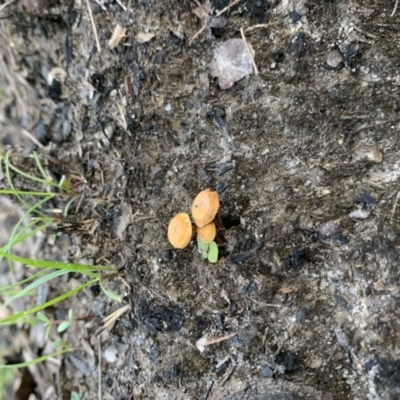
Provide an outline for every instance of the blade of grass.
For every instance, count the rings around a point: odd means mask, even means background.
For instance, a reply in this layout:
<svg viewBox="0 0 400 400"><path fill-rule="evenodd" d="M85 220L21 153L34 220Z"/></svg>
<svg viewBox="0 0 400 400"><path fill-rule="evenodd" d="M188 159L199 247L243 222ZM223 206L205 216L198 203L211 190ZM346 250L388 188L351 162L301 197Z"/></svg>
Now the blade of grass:
<svg viewBox="0 0 400 400"><path fill-rule="evenodd" d="M35 289L39 286L55 278L66 274L70 272L71 271L65 270L58 270L47 274L37 279L33 282L21 290L16 294L10 297L5 301L4 306L7 306L6 307L12 302L19 298L26 296L31 291Z"/></svg>
<svg viewBox="0 0 400 400"><path fill-rule="evenodd" d="M34 212L38 212L40 216L44 214L42 213L37 211L39 207L54 197L52 196L47 196L41 200L36 203L25 212L21 217L15 226L13 230L9 241L12 242L14 237L15 236L17 231L20 226L29 215ZM11 247L10 250L11 252Z"/></svg>
<svg viewBox="0 0 400 400"><path fill-rule="evenodd" d="M50 306L58 303L77 293L81 290L93 284L99 280L99 278L95 278L57 297L42 304L23 311L14 314L1 320L0 321L0 326L12 324L18 322L22 319L28 317L32 314L44 309Z"/></svg>
<svg viewBox="0 0 400 400"><path fill-rule="evenodd" d="M77 199L78 199L79 196L76 196L74 197L68 201L65 207L64 206L63 215L65 217L67 217L69 209L73 202Z"/></svg>
<svg viewBox="0 0 400 400"><path fill-rule="evenodd" d="M11 248L17 244L21 242L34 235L40 231L47 229L54 221L54 219L52 218L42 218L44 219L39 219L45 221L48 219L48 222L44 223L44 224L39 226L31 231L29 231L25 234L24 235L25 230L29 230L30 227L35 225L37 222L37 220L32 222L32 223L22 229L20 233L18 233L18 235L13 241L9 241L6 245L1 248L0 249L0 261L4 258L3 254L6 253L10 253Z"/></svg>
<svg viewBox="0 0 400 400"><path fill-rule="evenodd" d="M11 176L10 171L9 154L11 153L7 152L4 161L5 163L6 177L9 185L14 192L16 192ZM21 196L15 193L14 194L22 204L24 204L28 209L29 207L29 205L23 200Z"/></svg>
<svg viewBox="0 0 400 400"><path fill-rule="evenodd" d="M52 194L53 197L58 196L70 196L74 194L69 193L59 193L43 192L29 191L10 189L0 189L0 194L20 195L39 196L48 196Z"/></svg>
<svg viewBox="0 0 400 400"><path fill-rule="evenodd" d="M10 169L17 173L17 174L35 182L40 183L46 186L57 187L58 187L58 183L54 182L47 178L48 179L42 179L27 173L14 166L10 161L9 158L10 153L8 152L5 159L6 161L6 168Z"/></svg>
<svg viewBox="0 0 400 400"><path fill-rule="evenodd" d="M33 157L37 167L39 170L42 176L45 180L50 179L49 177L44 170L41 163L39 158L36 152L33 152Z"/></svg>
<svg viewBox="0 0 400 400"><path fill-rule="evenodd" d="M115 271L115 268L108 266L96 265L94 266L82 264L69 263L65 263L57 261L53 261L37 260L29 259L18 256L12 254L0 253L2 255L6 258L24 264L28 267L46 268L57 269L63 269L84 274L87 274L98 271Z"/></svg>
<svg viewBox="0 0 400 400"><path fill-rule="evenodd" d="M18 286L20 286L29 282L37 278L46 273L46 272L51 269L47 269L40 271L37 273L28 278L10 285L2 287L0 287L0 293L6 292Z"/></svg>
<svg viewBox="0 0 400 400"><path fill-rule="evenodd" d="M34 359L23 363L6 365L0 365L0 369L4 369L21 368L30 366L47 360L50 358L53 358L63 354L69 352L73 351L75 349L66 349L60 351L48 354L44 356L40 357Z"/></svg>

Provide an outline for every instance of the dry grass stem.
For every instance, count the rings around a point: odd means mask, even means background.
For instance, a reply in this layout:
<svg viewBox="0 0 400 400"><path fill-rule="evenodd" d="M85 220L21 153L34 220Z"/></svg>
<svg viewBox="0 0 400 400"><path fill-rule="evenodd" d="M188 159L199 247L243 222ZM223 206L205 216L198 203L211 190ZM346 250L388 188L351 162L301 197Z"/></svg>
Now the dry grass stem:
<svg viewBox="0 0 400 400"><path fill-rule="evenodd" d="M128 131L128 126L124 111L122 105L119 103L117 103L119 110L120 114L120 118L121 118L119 122L120 122L126 133L127 132L128 132L130 136L130 133Z"/></svg>
<svg viewBox="0 0 400 400"><path fill-rule="evenodd" d="M102 398L101 383L102 382L101 375L101 340L99 337L98 342L98 396L99 400L103 399Z"/></svg>
<svg viewBox="0 0 400 400"><path fill-rule="evenodd" d="M42 148L44 147L30 132L25 129L21 129L21 133L26 137L29 139L40 148Z"/></svg>
<svg viewBox="0 0 400 400"><path fill-rule="evenodd" d="M0 12L15 1L16 0L10 0L8 1L2 5L0 7Z"/></svg>
<svg viewBox="0 0 400 400"><path fill-rule="evenodd" d="M393 17L397 10L398 4L398 0L396 0L394 8L391 14L391 17Z"/></svg>
<svg viewBox="0 0 400 400"><path fill-rule="evenodd" d="M119 5L125 12L127 11L127 7L123 4L121 0L116 0L116 1Z"/></svg>
<svg viewBox="0 0 400 400"><path fill-rule="evenodd" d="M253 67L256 75L260 74L259 73L259 71L255 63L255 62L254 58L253 53L247 41L245 36L243 26L240 30L242 38L244 42L250 56Z"/></svg>
<svg viewBox="0 0 400 400"><path fill-rule="evenodd" d="M130 305L126 305L117 310L103 319L103 324L97 331L96 329L95 336L96 336L100 335L103 331L107 329L115 323L124 313L130 309Z"/></svg>
<svg viewBox="0 0 400 400"><path fill-rule="evenodd" d="M90 0L86 0L88 10L92 26L93 31L95 36L96 44L97 49L99 54L101 54L101 50L102 51L98 35L97 28L93 15L93 13L90 4Z"/></svg>

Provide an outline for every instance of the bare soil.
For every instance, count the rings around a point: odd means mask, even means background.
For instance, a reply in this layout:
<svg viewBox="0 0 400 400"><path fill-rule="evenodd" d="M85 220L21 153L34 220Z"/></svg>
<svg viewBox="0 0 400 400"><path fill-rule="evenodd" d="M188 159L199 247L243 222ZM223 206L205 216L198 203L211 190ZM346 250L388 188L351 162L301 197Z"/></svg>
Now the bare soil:
<svg viewBox="0 0 400 400"><path fill-rule="evenodd" d="M103 399L400 399L399 175L399 109L399 12L391 16L395 1L243 0L223 14L226 25L206 30L189 46L190 39L206 23L192 13L198 5L195 1L140 0L90 2L102 50L99 54L85 2L24 1L14 2L1 11L1 136L3 147L14 146L27 154L36 148L54 173L84 177L84 196L79 208L66 219L54 245L60 258L112 265L122 269L122 277L108 283L108 288L119 293L130 308L109 331L101 335L101 349L94 334L102 319L121 306L105 297L97 286L81 293L61 308L48 311L57 320L71 307L78 316L95 315L95 320L77 322L62 337L80 350L64 356L52 396L37 392L38 398L69 399L72 390L97 399L100 385ZM221 231L220 259L215 266L202 259L194 241L184 250L172 249L165 234L169 219L178 212L188 211L196 194L207 187L218 191L221 198L220 216L226 230ZM208 67L216 47L229 38L240 38L241 27L254 51L259 74L250 74L225 91L209 75ZM216 339L234 332L236 336L199 352L195 345L200 338ZM107 45L117 25L126 28L125 36L114 49ZM229 4L228 0L210 0L214 14ZM41 149L20 132L25 129L41 143ZM51 288L51 297L70 283Z"/></svg>

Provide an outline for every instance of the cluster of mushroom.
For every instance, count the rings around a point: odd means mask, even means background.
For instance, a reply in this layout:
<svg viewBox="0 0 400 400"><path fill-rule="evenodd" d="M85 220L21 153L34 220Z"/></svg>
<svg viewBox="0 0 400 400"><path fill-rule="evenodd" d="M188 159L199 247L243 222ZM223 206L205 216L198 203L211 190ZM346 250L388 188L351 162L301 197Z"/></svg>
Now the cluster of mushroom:
<svg viewBox="0 0 400 400"><path fill-rule="evenodd" d="M216 249L217 247L214 241L216 234L216 227L214 221L219 209L220 205L219 197L218 193L207 188L199 193L194 200L191 208L191 212L196 228L193 228L189 215L186 213L180 213L174 216L171 220L168 227L168 238L170 242L175 248L182 249L188 245L194 232L198 234L198 241L199 247L204 257L204 251L208 252L209 246Z"/></svg>

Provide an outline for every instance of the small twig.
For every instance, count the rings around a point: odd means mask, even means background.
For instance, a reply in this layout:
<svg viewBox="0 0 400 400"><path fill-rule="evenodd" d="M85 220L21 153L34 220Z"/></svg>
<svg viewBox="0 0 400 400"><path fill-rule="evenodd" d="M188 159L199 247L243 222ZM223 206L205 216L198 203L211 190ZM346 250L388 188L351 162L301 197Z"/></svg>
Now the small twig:
<svg viewBox="0 0 400 400"><path fill-rule="evenodd" d="M101 383L102 380L101 379L101 338L98 338L98 396L99 400L103 399L102 398Z"/></svg>
<svg viewBox="0 0 400 400"><path fill-rule="evenodd" d="M214 385L214 381L212 381L207 391L205 396L204 396L203 400L208 400L208 399L210 395Z"/></svg>
<svg viewBox="0 0 400 400"><path fill-rule="evenodd" d="M227 372L225 376L221 382L219 386L222 387L228 380L231 376L234 370L235 370L235 366L234 366L230 369L231 370Z"/></svg>
<svg viewBox="0 0 400 400"><path fill-rule="evenodd" d="M242 0L235 0L232 2L227 6L216 14L214 18L218 18L220 16L232 7L241 1ZM209 25L209 23L206 23L200 30L196 32L196 33L190 40L188 44L190 47L192 44L197 38Z"/></svg>
<svg viewBox="0 0 400 400"><path fill-rule="evenodd" d="M42 148L44 147L30 132L25 129L21 129L21 133L26 137L30 139L30 140L40 148Z"/></svg>
<svg viewBox="0 0 400 400"><path fill-rule="evenodd" d="M120 122L123 128L129 135L130 137L130 133L128 131L128 124L125 115L124 111L121 104L119 103L117 103L118 109L119 107L120 117L121 118Z"/></svg>
<svg viewBox="0 0 400 400"><path fill-rule="evenodd" d="M246 33L250 33L258 29L266 28L270 26L270 23L265 23L267 24L257 24L246 28Z"/></svg>
<svg viewBox="0 0 400 400"><path fill-rule="evenodd" d="M391 14L391 17L393 17L397 10L398 4L398 0L396 0L394 8Z"/></svg>
<svg viewBox="0 0 400 400"><path fill-rule="evenodd" d="M252 298L248 296L243 296L247 299L255 303L265 307L274 307L278 308L282 307L281 305L277 304L269 303L265 303Z"/></svg>
<svg viewBox="0 0 400 400"><path fill-rule="evenodd" d="M0 12L15 1L16 0L10 0L8 1L2 5L0 7Z"/></svg>
<svg viewBox="0 0 400 400"><path fill-rule="evenodd" d="M393 219L396 211L397 206L400 196L400 191L399 191L396 196L393 206L391 212L392 210L392 215L391 219Z"/></svg>
<svg viewBox="0 0 400 400"><path fill-rule="evenodd" d="M127 7L121 2L123 1L117 0L116 1L125 12L127 11Z"/></svg>
<svg viewBox="0 0 400 400"><path fill-rule="evenodd" d="M95 37L97 50L100 55L101 53L101 47L99 39L96 24L93 15L92 9L90 4L90 0L86 0L88 10L91 22Z"/></svg>
<svg viewBox="0 0 400 400"><path fill-rule="evenodd" d="M245 36L243 26L240 30L242 38L244 42L250 56L251 60L255 73L255 75L258 75L259 73L257 66L256 66L252 51L251 50L249 45L247 41Z"/></svg>
<svg viewBox="0 0 400 400"><path fill-rule="evenodd" d="M80 198L76 207L75 213L76 212L77 214L83 201L85 195L83 193L80 197Z"/></svg>

